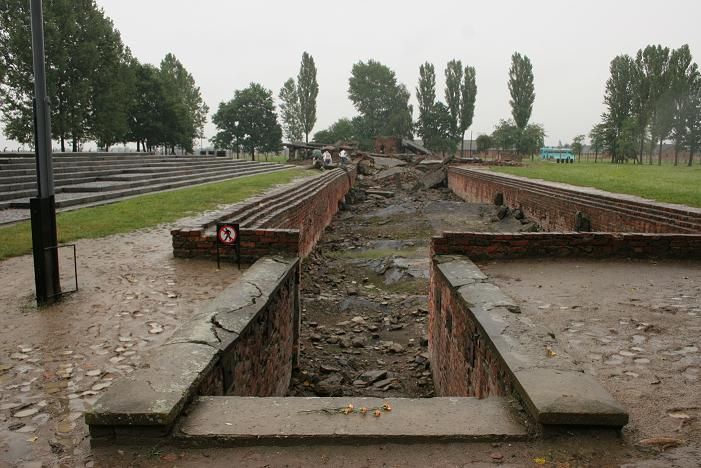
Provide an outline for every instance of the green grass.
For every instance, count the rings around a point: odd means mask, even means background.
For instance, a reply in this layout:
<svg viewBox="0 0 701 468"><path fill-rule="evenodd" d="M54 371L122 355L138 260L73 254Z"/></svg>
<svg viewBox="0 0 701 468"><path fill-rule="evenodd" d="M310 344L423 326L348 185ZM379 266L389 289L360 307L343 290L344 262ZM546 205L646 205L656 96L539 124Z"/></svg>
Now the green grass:
<svg viewBox="0 0 701 468"><path fill-rule="evenodd" d="M214 209L219 205L235 203L262 192L274 185L286 183L303 176L318 174L318 171L306 171L299 168L252 176L172 191L146 195L115 203L56 214L59 234L59 243L67 243L80 239L101 237L126 232L170 222L197 213ZM31 232L29 221L0 228L0 260L29 253L31 252Z"/></svg>
<svg viewBox="0 0 701 468"><path fill-rule="evenodd" d="M671 165L641 165L583 162L571 164L558 164L553 162L529 161L522 167L493 167L494 171L557 182L568 183L573 185L598 188L607 191L635 195L662 202L678 203L701 208L701 166L697 165L690 168L685 165L675 167Z"/></svg>

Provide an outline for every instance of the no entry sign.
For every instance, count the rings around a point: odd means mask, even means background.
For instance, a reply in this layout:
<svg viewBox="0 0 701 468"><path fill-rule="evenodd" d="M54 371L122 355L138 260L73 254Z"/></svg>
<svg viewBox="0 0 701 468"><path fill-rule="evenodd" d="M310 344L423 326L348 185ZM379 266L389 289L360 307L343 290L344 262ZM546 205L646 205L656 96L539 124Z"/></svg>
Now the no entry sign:
<svg viewBox="0 0 701 468"><path fill-rule="evenodd" d="M219 269L220 265L220 253L219 251L220 247L234 247L237 255L237 261L240 270L240 241L239 224L227 223L217 224L216 233L217 263Z"/></svg>
<svg viewBox="0 0 701 468"><path fill-rule="evenodd" d="M232 245L236 243L238 239L238 225L226 224L222 224L218 226L217 233L218 242L225 245Z"/></svg>

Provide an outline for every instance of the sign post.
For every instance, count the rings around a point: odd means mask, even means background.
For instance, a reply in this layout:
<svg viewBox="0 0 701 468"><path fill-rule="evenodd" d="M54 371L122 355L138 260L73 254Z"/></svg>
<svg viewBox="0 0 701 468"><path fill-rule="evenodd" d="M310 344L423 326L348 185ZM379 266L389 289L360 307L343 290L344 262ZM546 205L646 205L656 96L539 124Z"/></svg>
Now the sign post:
<svg viewBox="0 0 701 468"><path fill-rule="evenodd" d="M241 269L240 256L240 239L239 224L225 223L217 223L216 238L217 261L218 269L220 268L220 247L234 247L236 252L238 268Z"/></svg>

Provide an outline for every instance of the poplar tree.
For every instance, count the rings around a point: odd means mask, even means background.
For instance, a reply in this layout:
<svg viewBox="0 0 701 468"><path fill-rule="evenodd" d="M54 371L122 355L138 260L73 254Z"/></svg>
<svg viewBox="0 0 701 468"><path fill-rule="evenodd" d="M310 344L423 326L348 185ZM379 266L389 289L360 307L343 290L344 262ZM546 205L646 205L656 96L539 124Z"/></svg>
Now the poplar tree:
<svg viewBox="0 0 701 468"><path fill-rule="evenodd" d="M476 98L477 92L475 67L467 66L464 71L464 79L461 88L460 111L461 156L464 151L464 134L469 129L473 122Z"/></svg>
<svg viewBox="0 0 701 468"><path fill-rule="evenodd" d="M461 60L451 60L447 65L445 72L445 79L446 83L445 90L445 100L450 116L450 135L456 142L461 135L460 129L461 109L461 90L463 75L463 70Z"/></svg>
<svg viewBox="0 0 701 468"><path fill-rule="evenodd" d="M309 135L312 131L316 123L317 98L319 90L317 79L317 70L312 56L304 51L302 58L300 70L297 79L297 88L300 110L300 119L305 138L305 142L309 142Z"/></svg>
<svg viewBox="0 0 701 468"><path fill-rule="evenodd" d="M518 129L522 131L527 126L531 116L535 95L534 89L532 65L530 59L526 56L517 52L512 55L512 64L509 73L509 79L508 86L511 98L510 103L512 110L512 116Z"/></svg>
<svg viewBox="0 0 701 468"><path fill-rule="evenodd" d="M286 137L289 141L296 142L301 141L304 136L304 131L301 120L301 112L297 87L293 78L289 78L284 84L279 93L280 104L279 107L283 130Z"/></svg>
<svg viewBox="0 0 701 468"><path fill-rule="evenodd" d="M430 149L430 141L434 132L432 127L435 127L433 119L433 112L436 98L435 83L435 68L431 63L427 62L419 67L419 81L416 90L416 95L418 103L419 115L417 125L417 134L422 138L424 146Z"/></svg>

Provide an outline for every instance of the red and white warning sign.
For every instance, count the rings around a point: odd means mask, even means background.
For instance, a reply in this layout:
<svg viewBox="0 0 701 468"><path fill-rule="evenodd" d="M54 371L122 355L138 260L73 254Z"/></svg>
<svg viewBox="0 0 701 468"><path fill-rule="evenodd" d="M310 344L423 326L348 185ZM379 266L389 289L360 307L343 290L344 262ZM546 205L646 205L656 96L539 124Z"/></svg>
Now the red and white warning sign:
<svg viewBox="0 0 701 468"><path fill-rule="evenodd" d="M217 235L219 243L226 245L232 245L236 243L238 236L238 231L234 225L228 224L222 224L218 226Z"/></svg>

